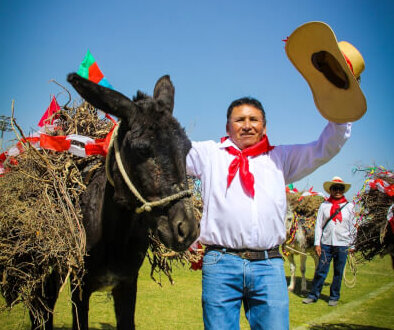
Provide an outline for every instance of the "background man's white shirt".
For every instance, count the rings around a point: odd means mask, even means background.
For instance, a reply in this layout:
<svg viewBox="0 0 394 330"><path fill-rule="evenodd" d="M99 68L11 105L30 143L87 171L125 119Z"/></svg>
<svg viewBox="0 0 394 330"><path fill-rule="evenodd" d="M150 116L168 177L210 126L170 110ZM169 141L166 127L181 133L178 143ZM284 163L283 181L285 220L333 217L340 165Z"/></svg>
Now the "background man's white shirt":
<svg viewBox="0 0 394 330"><path fill-rule="evenodd" d="M331 220L322 232L322 228L330 217L330 212L332 205L331 203L326 201L322 203L319 209L315 226L315 245L319 246L322 244L336 246L350 246L354 240L356 233L354 213L354 204L350 202L344 207L345 202L339 205L343 207L341 211L342 217L342 221L337 220L335 221Z"/></svg>

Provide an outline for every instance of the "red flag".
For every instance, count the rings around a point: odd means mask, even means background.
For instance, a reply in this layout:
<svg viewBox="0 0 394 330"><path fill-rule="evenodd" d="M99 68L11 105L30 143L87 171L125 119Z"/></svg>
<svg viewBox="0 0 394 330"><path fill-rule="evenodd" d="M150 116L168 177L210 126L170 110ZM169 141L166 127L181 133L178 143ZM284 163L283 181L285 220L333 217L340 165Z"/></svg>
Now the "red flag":
<svg viewBox="0 0 394 330"><path fill-rule="evenodd" d="M46 124L53 124L53 121L59 116L57 115L52 116L54 114L60 110L60 106L59 106L55 97L53 96L52 100L49 106L42 117L38 124L39 127L41 127L45 125Z"/></svg>

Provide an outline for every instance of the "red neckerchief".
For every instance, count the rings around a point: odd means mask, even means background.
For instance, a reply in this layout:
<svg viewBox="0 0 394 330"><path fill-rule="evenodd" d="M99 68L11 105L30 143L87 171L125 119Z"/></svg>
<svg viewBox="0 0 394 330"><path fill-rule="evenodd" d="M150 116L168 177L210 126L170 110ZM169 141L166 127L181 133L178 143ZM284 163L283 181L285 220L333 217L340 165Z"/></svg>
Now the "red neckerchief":
<svg viewBox="0 0 394 330"><path fill-rule="evenodd" d="M260 142L256 143L256 144L242 150L241 151L231 146L224 149L231 154L236 156L229 166L227 181L227 188L229 187L239 168L240 170L240 175L241 183L246 193L254 199L254 177L252 173L250 173L249 168L248 155L253 157L271 151L275 147L270 145L268 139L266 135L264 135ZM229 137L221 138L221 142L223 142Z"/></svg>
<svg viewBox="0 0 394 330"><path fill-rule="evenodd" d="M332 203L332 206L330 210L330 217L335 213L337 209L340 209L340 204L347 202L347 199L343 196L342 198L338 199L334 199L334 198L330 196L327 200L328 202ZM335 223L337 219L340 222L342 222L342 215L340 210L337 215L332 219Z"/></svg>

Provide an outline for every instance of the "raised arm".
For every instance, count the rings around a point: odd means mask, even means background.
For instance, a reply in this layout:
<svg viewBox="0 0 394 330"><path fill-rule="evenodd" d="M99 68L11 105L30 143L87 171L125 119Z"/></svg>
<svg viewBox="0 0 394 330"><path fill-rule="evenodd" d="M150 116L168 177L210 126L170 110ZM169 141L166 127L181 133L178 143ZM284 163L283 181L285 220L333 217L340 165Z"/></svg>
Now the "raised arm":
<svg viewBox="0 0 394 330"><path fill-rule="evenodd" d="M307 144L280 146L283 152L284 162L284 174L286 183L289 183L297 181L310 174L320 166L324 164L334 157L340 150L350 136L351 132L351 123L339 124L329 122L325 128L317 141Z"/></svg>

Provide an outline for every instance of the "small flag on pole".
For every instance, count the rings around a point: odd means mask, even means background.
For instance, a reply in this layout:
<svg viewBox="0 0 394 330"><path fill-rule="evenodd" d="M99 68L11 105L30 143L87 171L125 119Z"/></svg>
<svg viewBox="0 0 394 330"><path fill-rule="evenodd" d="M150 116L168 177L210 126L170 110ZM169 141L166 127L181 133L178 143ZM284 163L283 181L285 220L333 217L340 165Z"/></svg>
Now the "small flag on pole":
<svg viewBox="0 0 394 330"><path fill-rule="evenodd" d="M287 185L286 188L286 193L298 193L297 187L296 189L293 184L292 182L291 184Z"/></svg>
<svg viewBox="0 0 394 330"><path fill-rule="evenodd" d="M59 116L54 114L60 110L60 106L59 106L55 97L54 95L49 106L46 110L39 122L37 126L41 127L45 125L52 125L55 119Z"/></svg>
<svg viewBox="0 0 394 330"><path fill-rule="evenodd" d="M102 86L105 87L113 89L111 85L104 76L100 69L99 68L94 58L88 49L85 57L80 65L79 69L77 73L79 75L82 77Z"/></svg>

